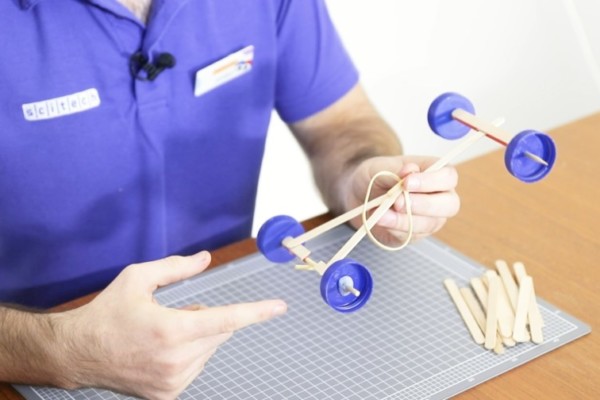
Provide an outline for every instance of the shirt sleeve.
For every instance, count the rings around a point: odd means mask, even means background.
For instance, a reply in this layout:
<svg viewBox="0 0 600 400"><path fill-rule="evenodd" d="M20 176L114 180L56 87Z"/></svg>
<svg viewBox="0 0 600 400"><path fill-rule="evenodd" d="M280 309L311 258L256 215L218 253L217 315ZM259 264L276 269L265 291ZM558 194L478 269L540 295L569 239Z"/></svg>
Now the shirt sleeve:
<svg viewBox="0 0 600 400"><path fill-rule="evenodd" d="M277 72L275 106L281 118L288 123L303 119L324 109L346 94L358 81L358 72L345 49L331 20L323 0L282 0L278 18L278 39Z"/></svg>

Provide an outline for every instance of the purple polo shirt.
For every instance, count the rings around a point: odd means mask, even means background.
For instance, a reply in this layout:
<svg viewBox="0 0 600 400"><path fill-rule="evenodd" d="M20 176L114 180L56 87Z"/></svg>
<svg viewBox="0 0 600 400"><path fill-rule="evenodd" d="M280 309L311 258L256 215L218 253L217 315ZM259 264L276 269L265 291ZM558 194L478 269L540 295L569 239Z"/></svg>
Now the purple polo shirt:
<svg viewBox="0 0 600 400"><path fill-rule="evenodd" d="M104 287L127 265L177 254L190 254L202 249L213 249L250 235L258 179L270 115L274 108L286 122L294 122L318 112L341 97L357 82L357 73L336 34L322 0L155 0L147 27L115 0L17 0L0 2L0 212L0 301L46 308ZM244 64L250 70L195 97L196 72L252 45L253 57ZM139 51L153 64L164 51L176 57L175 67L162 71L153 82L132 78L129 57ZM235 61L222 67L235 72Z"/></svg>

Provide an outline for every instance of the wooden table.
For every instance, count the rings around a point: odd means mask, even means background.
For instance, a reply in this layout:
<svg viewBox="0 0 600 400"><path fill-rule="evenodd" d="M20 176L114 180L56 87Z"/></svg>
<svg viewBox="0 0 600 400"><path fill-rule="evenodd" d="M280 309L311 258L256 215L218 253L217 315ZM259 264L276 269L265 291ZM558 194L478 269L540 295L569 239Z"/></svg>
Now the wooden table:
<svg viewBox="0 0 600 400"><path fill-rule="evenodd" d="M503 165L503 151L498 151L459 165L459 191L462 201L461 211L437 236L448 244L485 265L492 266L495 259L502 258L510 262L519 260L524 262L530 275L535 279L537 295L589 324L595 329L600 325L600 162L597 154L600 148L600 113L549 132L556 141L558 151L557 162L551 174L543 181L530 185L521 183L507 173ZM462 394L460 399L498 399L502 398L541 399L556 398L590 399L600 397L600 339L595 331L585 337L530 362ZM213 252L213 265L219 265L256 251L253 239L249 239ZM21 398L9 385L0 385L0 398L13 399ZM89 295L62 308L70 308L90 300ZM326 215L307 222L310 227L326 220Z"/></svg>

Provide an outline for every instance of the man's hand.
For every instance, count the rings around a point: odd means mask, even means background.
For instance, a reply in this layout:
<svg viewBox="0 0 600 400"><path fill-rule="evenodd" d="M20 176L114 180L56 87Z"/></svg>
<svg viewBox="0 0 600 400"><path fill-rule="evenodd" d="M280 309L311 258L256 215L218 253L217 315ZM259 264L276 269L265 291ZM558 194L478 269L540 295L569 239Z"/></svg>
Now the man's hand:
<svg viewBox="0 0 600 400"><path fill-rule="evenodd" d="M153 293L157 288L188 278L203 271L210 264L210 256L207 251L188 257L170 257L165 259L127 267L113 282L90 303L74 310L55 314L44 314L51 319L52 335L41 332L45 337L53 337L46 348L52 347L50 363L60 376L52 379L52 383L68 388L85 387L101 387L152 399L174 399L200 374L208 360L222 343L231 337L234 331L285 313L287 306L282 300L272 300L210 308L196 305L191 305L182 309L173 309L161 306L154 300ZM15 355L14 359L26 358L27 354ZM28 348L26 343L18 347ZM12 328L6 324L3 329ZM27 329L23 326L14 329Z"/></svg>
<svg viewBox="0 0 600 400"><path fill-rule="evenodd" d="M369 158L359 164L354 171L347 176L343 186L344 207L346 211L354 208L364 203L367 190L370 181L375 174L381 171L389 171L403 178L402 188L410 192L411 206L413 217L413 238L417 239L434 233L441 229L448 218L456 215L460 207L460 200L455 190L458 178L455 168L449 166L433 172L422 172L438 159L432 157L398 156ZM377 238L386 244L395 245L406 240L408 229L408 219L404 202L404 196L400 196L391 209L384 214L372 231ZM387 177L382 177L377 179L372 189L370 199L376 198L388 191L397 181ZM359 217L350 222L357 228L362 224L362 218Z"/></svg>
<svg viewBox="0 0 600 400"><path fill-rule="evenodd" d="M382 119L369 101L359 83L339 100L320 112L290 126L296 137L310 158L317 184L329 209L335 214L341 214L363 203L371 177L381 171L389 171L403 177L410 173L403 185L411 194L415 239L438 231L448 218L456 214L459 208L459 199L454 190L457 183L456 169L447 166L436 172L421 173L437 159L402 155L402 148L396 135ZM390 212L386 213L372 232L381 241L390 245L398 244L406 239L408 228L404 199L400 197ZM370 198L375 198L390 189L397 181L383 177L376 181ZM363 220L359 217L351 222L357 228Z"/></svg>

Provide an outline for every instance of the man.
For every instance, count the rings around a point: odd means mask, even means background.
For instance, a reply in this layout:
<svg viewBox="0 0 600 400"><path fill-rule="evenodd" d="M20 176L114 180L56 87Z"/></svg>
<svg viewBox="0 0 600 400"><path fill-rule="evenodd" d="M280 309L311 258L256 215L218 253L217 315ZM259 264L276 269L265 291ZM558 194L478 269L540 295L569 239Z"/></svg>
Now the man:
<svg viewBox="0 0 600 400"><path fill-rule="evenodd" d="M381 169L408 176L403 185L411 192L416 237L432 234L459 210L455 170L449 167L433 173L420 173L433 159L403 156L395 135L376 113L358 83L358 75L336 34L322 0L155 0L151 6L149 0L16 0L0 4L3 63L0 67L0 92L2 97L0 155L0 301L43 309L106 287L90 304L64 313L40 313L0 307L0 380L71 388L88 386L103 387L148 398L174 398L196 377L215 350L238 329L285 313L285 302L274 300L209 308L193 304L181 311L157 306L152 297L154 289L199 274L210 262L209 250L249 236L256 188L270 113L274 107L289 125L310 159L318 185L328 206L337 214L361 204L370 178ZM404 241L408 227L401 199L381 220L375 232L385 242Z"/></svg>

